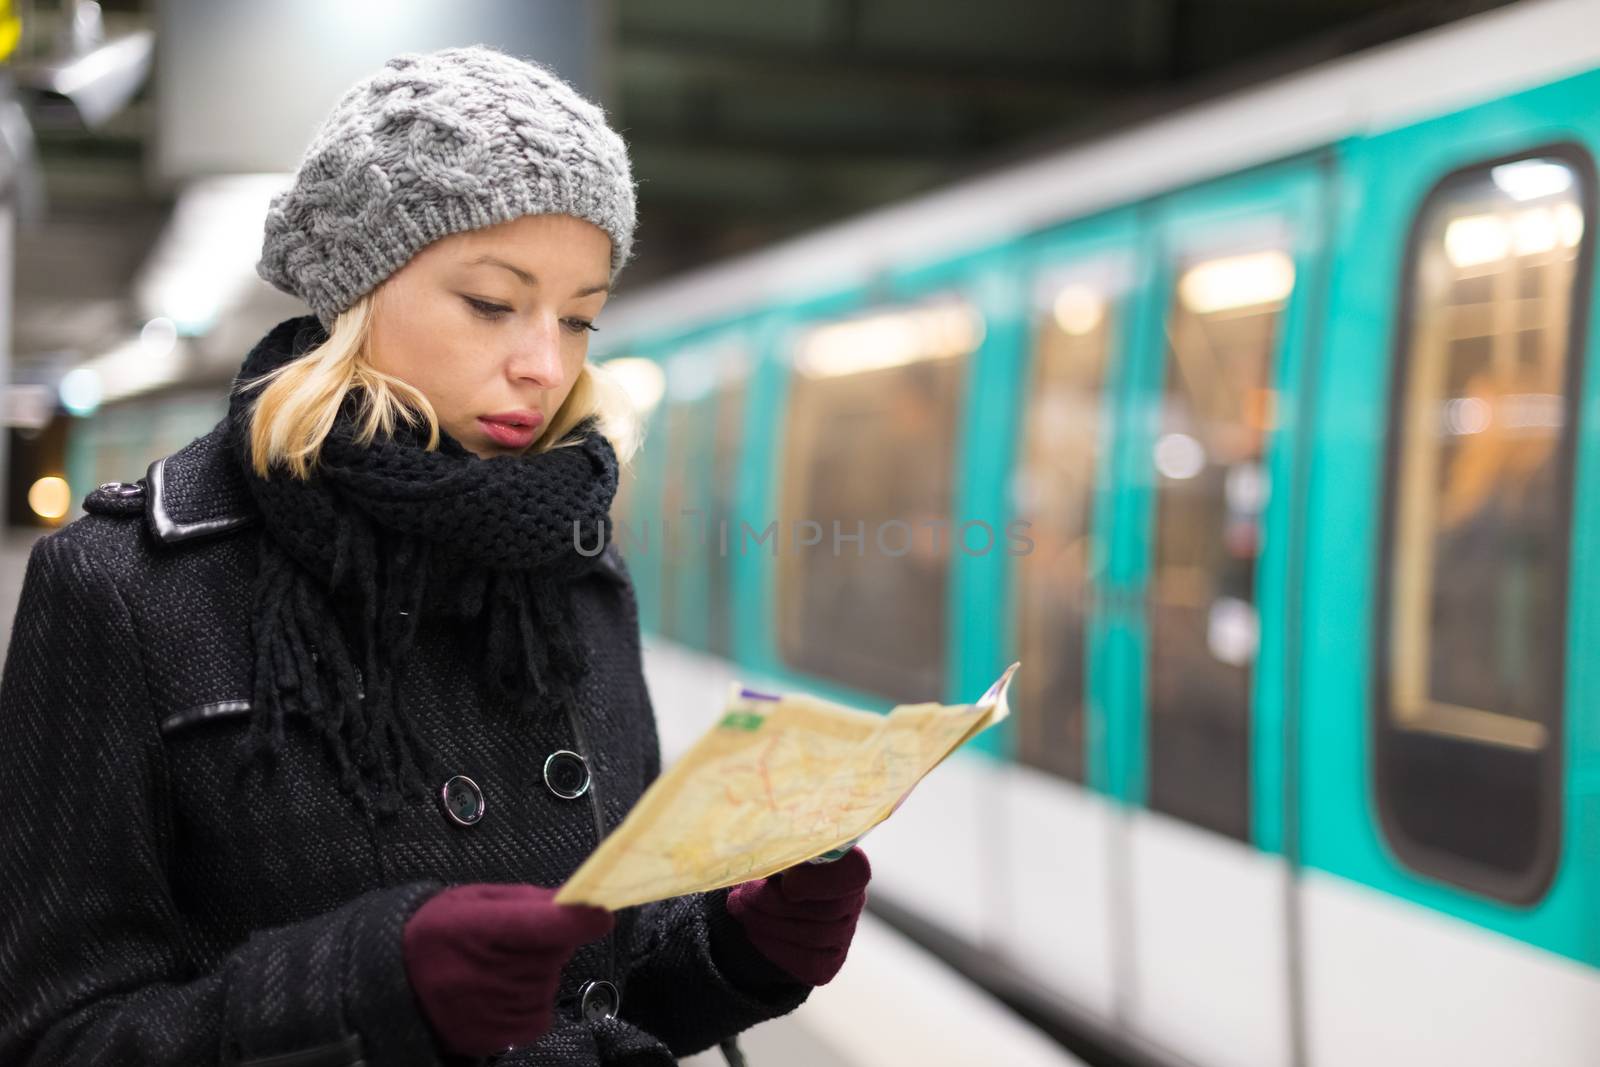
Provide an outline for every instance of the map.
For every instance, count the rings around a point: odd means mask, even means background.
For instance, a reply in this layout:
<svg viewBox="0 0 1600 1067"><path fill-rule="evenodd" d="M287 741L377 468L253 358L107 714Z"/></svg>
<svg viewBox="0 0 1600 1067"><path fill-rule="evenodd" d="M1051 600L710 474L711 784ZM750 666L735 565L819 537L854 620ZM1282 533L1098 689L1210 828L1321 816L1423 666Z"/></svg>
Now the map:
<svg viewBox="0 0 1600 1067"><path fill-rule="evenodd" d="M616 909L758 879L805 861L835 858L897 809L919 781L968 739L1007 716L1006 690L1020 663L1012 663L973 705L908 704L881 715L809 696L759 693L734 684L723 717L646 791L628 815L557 893L555 901Z"/></svg>

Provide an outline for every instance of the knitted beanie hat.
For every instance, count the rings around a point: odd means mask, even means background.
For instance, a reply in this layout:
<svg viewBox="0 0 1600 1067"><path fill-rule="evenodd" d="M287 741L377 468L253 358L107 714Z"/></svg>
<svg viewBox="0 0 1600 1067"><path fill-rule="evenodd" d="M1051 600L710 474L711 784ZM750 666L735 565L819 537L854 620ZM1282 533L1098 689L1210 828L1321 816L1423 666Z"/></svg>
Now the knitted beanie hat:
<svg viewBox="0 0 1600 1067"><path fill-rule="evenodd" d="M272 197L257 274L278 288L305 301L328 330L340 314L433 242L452 233L490 226L528 214L566 214L591 222L611 236L611 281L629 260L636 217L635 192L626 145L606 123L603 111L546 68L482 44L397 56L344 93L313 139L289 188Z"/></svg>

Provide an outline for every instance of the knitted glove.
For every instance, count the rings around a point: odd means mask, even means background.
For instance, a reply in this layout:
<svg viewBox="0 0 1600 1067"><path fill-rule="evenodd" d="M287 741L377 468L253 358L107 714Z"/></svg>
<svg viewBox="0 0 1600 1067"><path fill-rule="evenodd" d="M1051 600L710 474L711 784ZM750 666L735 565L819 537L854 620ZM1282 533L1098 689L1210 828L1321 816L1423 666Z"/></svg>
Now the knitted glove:
<svg viewBox="0 0 1600 1067"><path fill-rule="evenodd" d="M445 889L431 897L410 918L403 931L403 958L411 986L441 1044L449 1051L466 1056L486 1056L533 1042L550 1028L562 969L579 946L605 935L613 928L614 915L606 909L553 904L555 890L526 884L475 883Z"/></svg>
<svg viewBox="0 0 1600 1067"><path fill-rule="evenodd" d="M867 857L860 848L855 848L831 863L801 864L760 880L740 884L728 893L726 910L741 926L750 941L766 958L799 981L817 986L830 982L842 965L867 896L866 888L871 872Z"/></svg>

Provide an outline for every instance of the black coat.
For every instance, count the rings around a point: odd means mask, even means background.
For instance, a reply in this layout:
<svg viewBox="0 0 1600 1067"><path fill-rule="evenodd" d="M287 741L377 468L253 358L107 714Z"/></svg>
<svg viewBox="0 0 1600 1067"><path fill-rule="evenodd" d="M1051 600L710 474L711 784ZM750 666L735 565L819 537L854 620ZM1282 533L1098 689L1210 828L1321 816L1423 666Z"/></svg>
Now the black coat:
<svg viewBox="0 0 1600 1067"><path fill-rule="evenodd" d="M252 1063L277 1067L420 1067L459 1062L442 1054L411 991L401 958L401 928L413 910L444 885L480 881L561 884L660 773L656 729L641 666L637 609L628 572L616 555L577 583L582 646L590 659L579 713L550 721L482 705L470 667L477 659L467 632L423 619L402 683L420 735L452 769L480 786L485 811L471 826L448 819L438 797L410 803L396 819L367 818L338 788L332 762L306 720L291 718L275 773L238 776L233 748L247 725L251 686L250 591L262 526L241 475L227 459L221 425L154 465L140 482L101 487L84 500L87 513L33 546L0 689L0 778L8 808L0 828L0 1066ZM555 1029L534 1045L498 1059L499 1064L667 1064L795 1007L810 993L760 956L724 910L726 890L620 911L614 934L579 951L563 975ZM581 798L562 799L544 782L546 758L563 749L586 757L593 783ZM620 1013L587 1019L576 1000L588 980L610 980L621 992Z"/></svg>

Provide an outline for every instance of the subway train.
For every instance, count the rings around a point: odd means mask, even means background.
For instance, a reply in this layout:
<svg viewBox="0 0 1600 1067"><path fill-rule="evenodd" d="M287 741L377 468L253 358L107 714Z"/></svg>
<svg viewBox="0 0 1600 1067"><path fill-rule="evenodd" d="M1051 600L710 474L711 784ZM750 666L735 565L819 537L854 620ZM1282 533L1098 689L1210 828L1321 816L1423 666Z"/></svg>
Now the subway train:
<svg viewBox="0 0 1600 1067"><path fill-rule="evenodd" d="M713 720L731 680L808 691L861 707L973 699L1015 658L1010 718L938 768L864 844L876 867L871 905L1024 1008L1089 1032L1141 1062L1192 1067L1593 1065L1600 1054L1600 604L1600 483L1600 374L1593 373L1595 157L1600 151L1600 5L1582 0L1520 3L988 172L798 238L617 297L600 318L595 352L650 412L646 446L628 472L614 515L640 600L653 700L669 754Z"/></svg>
<svg viewBox="0 0 1600 1067"><path fill-rule="evenodd" d="M652 700L669 757L714 720L733 680L884 710L900 702L972 700L1015 659L1010 716L940 766L864 844L875 866L870 907L1036 1018L1160 1067L1589 1067L1600 1058L1600 652L1599 556L1600 381L1588 366L1595 344L1594 218L1600 133L1600 3L1528 0L989 172L736 259L617 296L598 318L593 354L649 411L645 446L625 473L613 515L639 598ZM214 390L110 407L76 427L66 450L71 485L133 477L221 417Z"/></svg>

